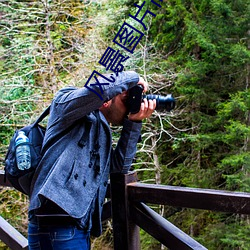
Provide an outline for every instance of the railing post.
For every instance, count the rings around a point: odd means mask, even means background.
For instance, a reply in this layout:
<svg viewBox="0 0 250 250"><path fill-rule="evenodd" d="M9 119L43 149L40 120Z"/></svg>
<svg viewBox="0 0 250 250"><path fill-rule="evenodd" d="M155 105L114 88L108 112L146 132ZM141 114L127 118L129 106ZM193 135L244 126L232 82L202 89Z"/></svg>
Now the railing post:
<svg viewBox="0 0 250 250"><path fill-rule="evenodd" d="M127 174L121 174L119 173L111 174L111 191L112 213L113 226L114 246L114 250L140 250L140 243L139 228L130 218L129 213L129 209L127 189L127 183L137 182L137 174L134 172Z"/></svg>

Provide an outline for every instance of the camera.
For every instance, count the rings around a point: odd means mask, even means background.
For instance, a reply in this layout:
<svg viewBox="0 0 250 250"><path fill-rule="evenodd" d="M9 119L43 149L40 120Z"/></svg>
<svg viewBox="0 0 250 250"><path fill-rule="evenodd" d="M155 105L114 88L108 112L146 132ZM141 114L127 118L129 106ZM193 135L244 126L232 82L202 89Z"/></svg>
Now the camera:
<svg viewBox="0 0 250 250"><path fill-rule="evenodd" d="M147 100L151 100L156 99L156 110L160 111L164 111L165 110L169 112L175 107L175 100L171 93L166 96L156 95L142 95L143 90L143 86L139 85L137 85L129 89L128 93L127 106L129 110L130 113L134 114L140 111L141 103L145 97Z"/></svg>

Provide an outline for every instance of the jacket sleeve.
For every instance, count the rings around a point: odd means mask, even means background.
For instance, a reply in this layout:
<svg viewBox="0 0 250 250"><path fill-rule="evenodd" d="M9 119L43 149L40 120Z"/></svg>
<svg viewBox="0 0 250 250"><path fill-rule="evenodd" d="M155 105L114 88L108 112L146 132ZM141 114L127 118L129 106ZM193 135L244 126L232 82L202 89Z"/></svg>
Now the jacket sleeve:
<svg viewBox="0 0 250 250"><path fill-rule="evenodd" d="M140 138L141 132L142 123L140 122L133 122L125 118L122 131L119 140L115 149L112 153L111 160L111 172L120 172L124 174L128 173L129 170L135 156L137 149L137 144Z"/></svg>
<svg viewBox="0 0 250 250"><path fill-rule="evenodd" d="M80 89L73 88L61 89L56 96L54 102L54 110L53 111L57 113L57 116L64 120L63 122L64 126L67 126L67 123L72 123L80 118L93 111L101 107L102 103L106 101L136 85L139 80L138 74L132 71L124 71L126 72L121 72L117 75L113 74L107 75L106 78L111 78L115 80L107 85L102 85L103 93L102 100L92 91L88 87L78 88ZM98 84L93 83L91 89L95 89L97 93L99 90L100 92ZM97 81L101 84L107 80L100 78Z"/></svg>
<svg viewBox="0 0 250 250"><path fill-rule="evenodd" d="M101 107L104 102L111 99L117 95L129 89L137 84L139 80L139 76L136 72L132 71L127 71L116 74L111 74L106 76L106 78L111 76L114 81L108 85L103 85L103 101L92 91L85 87L79 88L72 87L61 89L56 95L51 105L50 114L45 138L46 143L48 139L51 140L59 134L68 129L77 121L82 118L86 115L95 110ZM98 80L100 84L106 80L101 78ZM94 86L98 92L99 90L98 85Z"/></svg>

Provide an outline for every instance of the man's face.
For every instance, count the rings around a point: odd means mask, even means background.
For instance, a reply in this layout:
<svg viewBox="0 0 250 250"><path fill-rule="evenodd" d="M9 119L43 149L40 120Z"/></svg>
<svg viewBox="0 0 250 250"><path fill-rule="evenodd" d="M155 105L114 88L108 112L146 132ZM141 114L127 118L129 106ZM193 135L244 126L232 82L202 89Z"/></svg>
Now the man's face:
<svg viewBox="0 0 250 250"><path fill-rule="evenodd" d="M118 95L108 102L108 106L105 113L104 114L108 122L112 123L114 125L122 125L125 118L128 114L128 109L126 105L127 95L128 97L127 91L124 91L124 92Z"/></svg>

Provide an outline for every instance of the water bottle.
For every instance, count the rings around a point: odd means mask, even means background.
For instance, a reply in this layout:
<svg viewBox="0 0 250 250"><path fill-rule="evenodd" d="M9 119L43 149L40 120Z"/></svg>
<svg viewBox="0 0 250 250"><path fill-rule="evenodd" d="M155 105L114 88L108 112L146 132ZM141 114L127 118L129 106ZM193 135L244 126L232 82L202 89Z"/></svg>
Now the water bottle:
<svg viewBox="0 0 250 250"><path fill-rule="evenodd" d="M22 170L29 169L31 166L31 155L30 150L29 139L25 134L23 131L19 131L18 134L18 135L15 141L16 151L16 157L17 165L18 169Z"/></svg>

